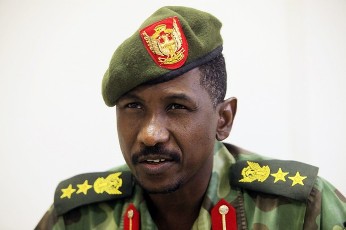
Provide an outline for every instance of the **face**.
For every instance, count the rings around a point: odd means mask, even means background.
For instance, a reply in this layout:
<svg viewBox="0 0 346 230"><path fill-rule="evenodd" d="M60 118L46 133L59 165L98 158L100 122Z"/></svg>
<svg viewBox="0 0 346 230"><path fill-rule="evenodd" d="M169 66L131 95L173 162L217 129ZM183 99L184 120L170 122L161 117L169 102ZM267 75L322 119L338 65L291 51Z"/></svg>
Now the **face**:
<svg viewBox="0 0 346 230"><path fill-rule="evenodd" d="M194 69L174 79L160 84L139 86L121 97L116 104L118 136L122 152L126 162L140 185L150 193L162 193L171 192L183 187L188 183L204 178L209 179L212 167L213 149L219 116L217 110L213 106L207 91L199 84L200 74L199 69Z"/></svg>

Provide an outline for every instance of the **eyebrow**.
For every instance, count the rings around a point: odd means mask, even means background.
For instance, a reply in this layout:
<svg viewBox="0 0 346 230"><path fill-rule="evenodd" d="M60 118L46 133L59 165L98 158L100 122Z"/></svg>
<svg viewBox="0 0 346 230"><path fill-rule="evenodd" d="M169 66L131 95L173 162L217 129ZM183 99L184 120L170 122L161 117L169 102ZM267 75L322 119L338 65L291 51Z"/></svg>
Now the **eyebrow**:
<svg viewBox="0 0 346 230"><path fill-rule="evenodd" d="M166 98L169 99L173 99L184 100L193 102L194 100L190 97L184 93L174 93L172 94L167 96Z"/></svg>
<svg viewBox="0 0 346 230"><path fill-rule="evenodd" d="M182 100L190 102L194 102L193 98L184 93L173 93L164 97L165 100ZM143 101L140 97L133 93L130 92L122 96L118 99L117 103L122 101L123 100L132 100L130 99L136 100Z"/></svg>
<svg viewBox="0 0 346 230"><path fill-rule="evenodd" d="M134 100L138 100L142 101L137 95L130 92L126 94L125 94L119 98L116 102L116 104L117 104L122 101L125 100L129 100L133 99Z"/></svg>

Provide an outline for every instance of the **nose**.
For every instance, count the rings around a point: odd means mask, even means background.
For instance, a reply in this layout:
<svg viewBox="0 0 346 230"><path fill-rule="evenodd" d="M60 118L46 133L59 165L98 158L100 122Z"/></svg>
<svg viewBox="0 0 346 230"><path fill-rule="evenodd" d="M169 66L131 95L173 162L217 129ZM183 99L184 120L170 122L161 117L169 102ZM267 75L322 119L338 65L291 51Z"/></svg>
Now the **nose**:
<svg viewBox="0 0 346 230"><path fill-rule="evenodd" d="M152 116L148 119L147 120L141 128L140 132L138 134L138 141L146 146L154 146L160 143L164 143L168 141L169 139L169 132L166 127L164 119L158 115L156 116Z"/></svg>

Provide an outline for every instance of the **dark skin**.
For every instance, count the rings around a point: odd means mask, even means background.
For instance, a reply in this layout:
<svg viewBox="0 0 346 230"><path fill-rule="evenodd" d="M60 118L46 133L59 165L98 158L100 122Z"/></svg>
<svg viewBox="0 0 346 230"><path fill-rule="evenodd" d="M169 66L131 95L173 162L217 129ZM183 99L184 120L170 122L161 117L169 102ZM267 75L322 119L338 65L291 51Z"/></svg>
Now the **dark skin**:
<svg viewBox="0 0 346 230"><path fill-rule="evenodd" d="M117 103L117 125L120 145L126 162L139 183L146 192L146 200L152 217L159 229L190 229L198 216L204 195L207 189L213 166L213 149L215 140L224 140L230 133L236 110L237 102L235 98L230 98L219 104L214 108L208 92L200 84L200 71L196 68L172 80L160 84L139 86L121 97Z"/></svg>

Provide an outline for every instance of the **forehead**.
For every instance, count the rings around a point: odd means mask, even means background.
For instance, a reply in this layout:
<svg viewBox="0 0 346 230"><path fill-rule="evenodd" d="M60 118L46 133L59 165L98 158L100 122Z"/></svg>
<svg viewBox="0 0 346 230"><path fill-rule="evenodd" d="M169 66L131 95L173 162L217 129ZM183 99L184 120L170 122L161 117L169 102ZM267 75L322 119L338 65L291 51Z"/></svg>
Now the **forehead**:
<svg viewBox="0 0 346 230"><path fill-rule="evenodd" d="M163 93L168 95L173 94L179 94L192 95L206 93L206 90L201 86L200 81L200 72L198 68L195 68L171 80L160 83L156 83L144 84L137 87L131 90L125 94L118 100L136 95L141 95L144 93L149 93L153 95L157 95Z"/></svg>

